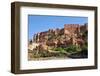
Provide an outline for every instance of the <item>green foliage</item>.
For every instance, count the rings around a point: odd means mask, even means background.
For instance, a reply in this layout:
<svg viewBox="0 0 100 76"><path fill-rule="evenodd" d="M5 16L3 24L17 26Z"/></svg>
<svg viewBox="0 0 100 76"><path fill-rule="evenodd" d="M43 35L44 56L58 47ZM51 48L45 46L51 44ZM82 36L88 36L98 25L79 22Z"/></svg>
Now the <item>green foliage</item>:
<svg viewBox="0 0 100 76"><path fill-rule="evenodd" d="M67 52L63 49L65 48L59 47L58 48L54 48L53 51L58 51L63 54L63 53Z"/></svg>
<svg viewBox="0 0 100 76"><path fill-rule="evenodd" d="M63 48L59 47L58 48L54 48L54 51L60 51L65 50Z"/></svg>
<svg viewBox="0 0 100 76"><path fill-rule="evenodd" d="M81 50L80 47L79 47L75 45L71 45L71 46L64 48L66 52L71 53L75 53Z"/></svg>
<svg viewBox="0 0 100 76"><path fill-rule="evenodd" d="M70 45L72 46L65 47L67 48L57 47L51 50L62 52L60 53L66 53L64 52L69 53L75 53L81 51L81 48L75 45Z"/></svg>

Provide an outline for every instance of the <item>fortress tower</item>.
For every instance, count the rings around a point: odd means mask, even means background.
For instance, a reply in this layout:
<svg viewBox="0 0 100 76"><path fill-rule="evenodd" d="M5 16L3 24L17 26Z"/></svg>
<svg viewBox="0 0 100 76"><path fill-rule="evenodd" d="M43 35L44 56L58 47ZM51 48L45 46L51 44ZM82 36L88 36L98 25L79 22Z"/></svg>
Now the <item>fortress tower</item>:
<svg viewBox="0 0 100 76"><path fill-rule="evenodd" d="M80 32L80 25L78 24L65 24L64 27L64 34L74 34L72 33L77 34Z"/></svg>

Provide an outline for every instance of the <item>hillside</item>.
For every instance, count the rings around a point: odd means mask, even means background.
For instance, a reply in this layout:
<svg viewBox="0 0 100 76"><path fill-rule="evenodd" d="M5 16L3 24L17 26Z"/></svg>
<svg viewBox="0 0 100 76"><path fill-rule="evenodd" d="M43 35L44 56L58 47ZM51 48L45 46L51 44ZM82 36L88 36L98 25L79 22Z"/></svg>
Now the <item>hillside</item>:
<svg viewBox="0 0 100 76"><path fill-rule="evenodd" d="M82 25L76 24L66 24L65 23L64 28L58 29L60 28L54 29L50 29L47 31L42 32L38 33L33 36L33 40L31 40L29 41L28 58L29 60L33 60L37 59L36 60L40 58L45 59L51 58L53 57L60 58L64 57L62 58L86 58L88 57L87 42L88 31L87 28L87 24Z"/></svg>

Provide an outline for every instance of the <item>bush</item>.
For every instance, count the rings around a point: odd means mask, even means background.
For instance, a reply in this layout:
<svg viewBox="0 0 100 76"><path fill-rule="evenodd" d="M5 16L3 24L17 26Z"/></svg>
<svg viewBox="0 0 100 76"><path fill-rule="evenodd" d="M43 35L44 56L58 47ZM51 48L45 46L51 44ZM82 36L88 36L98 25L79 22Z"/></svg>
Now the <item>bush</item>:
<svg viewBox="0 0 100 76"><path fill-rule="evenodd" d="M81 51L81 48L75 45L72 45L65 48L59 47L52 49L55 51L59 51L61 53L75 53Z"/></svg>
<svg viewBox="0 0 100 76"><path fill-rule="evenodd" d="M59 47L58 48L54 48L54 51L60 51L65 50L63 48Z"/></svg>
<svg viewBox="0 0 100 76"><path fill-rule="evenodd" d="M64 48L66 52L71 53L75 53L81 50L81 48L75 45L71 45L71 46Z"/></svg>

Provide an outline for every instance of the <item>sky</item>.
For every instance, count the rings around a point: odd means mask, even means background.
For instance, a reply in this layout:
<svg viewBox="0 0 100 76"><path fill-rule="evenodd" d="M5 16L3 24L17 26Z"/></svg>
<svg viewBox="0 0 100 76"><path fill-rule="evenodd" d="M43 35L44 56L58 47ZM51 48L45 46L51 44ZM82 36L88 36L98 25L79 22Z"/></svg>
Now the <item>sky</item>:
<svg viewBox="0 0 100 76"><path fill-rule="evenodd" d="M49 29L64 28L64 24L81 24L81 25L85 23L88 23L88 18L86 17L82 17L68 16L57 16L43 15L28 15L28 38L29 40L32 39L33 35L39 32L47 31Z"/></svg>

